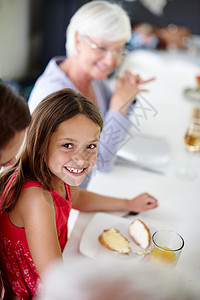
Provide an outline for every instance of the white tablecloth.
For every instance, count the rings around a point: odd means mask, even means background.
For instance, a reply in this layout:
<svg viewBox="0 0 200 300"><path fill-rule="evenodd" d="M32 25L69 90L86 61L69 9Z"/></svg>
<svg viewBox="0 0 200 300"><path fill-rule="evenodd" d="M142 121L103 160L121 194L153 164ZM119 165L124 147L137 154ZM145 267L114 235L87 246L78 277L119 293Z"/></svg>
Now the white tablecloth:
<svg viewBox="0 0 200 300"><path fill-rule="evenodd" d="M150 109L142 114L142 110L138 111L138 115L143 115L138 120L137 126L142 134L148 134L152 136L160 136L166 138L170 145L170 160L168 165L162 168L164 175L160 175L136 168L130 167L115 166L111 172L107 173L96 172L93 177L89 185L89 190L99 193L121 197L133 197L143 192L148 192L155 196L159 202L159 208L138 214L140 218L149 225L157 229L166 228L174 230L183 236L185 241L185 245L176 269L187 271L188 277L188 282L193 281L200 277L200 244L199 240L200 234L200 155L194 155L191 162L193 167L197 174L196 179L189 181L178 178L175 174L177 169L186 163L187 155L183 143L183 137L190 122L193 108L200 105L200 101L195 101L185 98L183 93L185 88L190 87L196 87L195 75L200 74L200 68L199 61L182 53L151 52L139 50L131 53L121 66L119 73L128 68L132 72L140 74L142 78L156 77L155 81L148 84L149 92L142 95L146 98L146 104ZM93 214L91 213L80 213L64 252L64 257L66 258L73 254L80 256L79 245L82 234ZM132 116L132 121L136 122L135 116ZM110 84L113 84L112 79Z"/></svg>

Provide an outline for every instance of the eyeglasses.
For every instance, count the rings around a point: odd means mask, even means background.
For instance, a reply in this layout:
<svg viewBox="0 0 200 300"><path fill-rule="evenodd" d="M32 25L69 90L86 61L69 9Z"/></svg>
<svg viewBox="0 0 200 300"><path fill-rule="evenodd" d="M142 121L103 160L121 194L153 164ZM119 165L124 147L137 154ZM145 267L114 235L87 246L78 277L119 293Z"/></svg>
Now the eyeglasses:
<svg viewBox="0 0 200 300"><path fill-rule="evenodd" d="M81 39L88 43L91 47L91 48L95 50L97 54L101 56L105 56L107 53L111 52L114 57L117 58L124 57L128 52L127 50L123 48L124 49L114 49L112 50L108 48L101 46L99 46L95 43L89 38L85 35L81 35Z"/></svg>

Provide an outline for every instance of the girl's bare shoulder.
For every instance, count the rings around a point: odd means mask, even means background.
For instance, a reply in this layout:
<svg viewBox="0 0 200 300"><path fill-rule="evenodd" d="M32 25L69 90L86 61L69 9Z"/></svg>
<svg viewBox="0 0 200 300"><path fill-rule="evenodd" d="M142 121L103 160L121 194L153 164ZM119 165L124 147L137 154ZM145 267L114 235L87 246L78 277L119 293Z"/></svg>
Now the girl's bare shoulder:
<svg viewBox="0 0 200 300"><path fill-rule="evenodd" d="M25 227L25 223L26 223L39 218L40 219L44 218L47 215L51 215L54 213L54 209L53 200L51 195L49 191L44 189L43 188L34 186L35 187L29 187L22 190L20 194L19 198L15 206L9 213L10 220L14 223L13 224L19 227Z"/></svg>
<svg viewBox="0 0 200 300"><path fill-rule="evenodd" d="M47 204L52 204L53 202L52 197L49 190L47 190L41 187L36 186L32 186L26 188L21 191L18 202L19 202L20 205L25 206L34 206Z"/></svg>
<svg viewBox="0 0 200 300"><path fill-rule="evenodd" d="M49 191L43 188L34 186L36 187L29 187L25 189L23 189L20 195L17 205L18 212L22 219L27 219L27 215L33 218L36 216L44 216L45 214L52 213L54 210L53 200L51 195Z"/></svg>

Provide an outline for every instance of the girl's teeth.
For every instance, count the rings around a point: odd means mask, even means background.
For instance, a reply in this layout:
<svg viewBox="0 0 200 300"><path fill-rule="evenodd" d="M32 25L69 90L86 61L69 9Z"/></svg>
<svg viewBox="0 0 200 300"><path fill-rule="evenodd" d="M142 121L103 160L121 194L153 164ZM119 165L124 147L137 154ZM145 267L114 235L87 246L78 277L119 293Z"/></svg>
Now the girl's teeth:
<svg viewBox="0 0 200 300"><path fill-rule="evenodd" d="M68 168L67 166L67 170L71 171L70 172L76 173L80 173L84 170L82 169Z"/></svg>

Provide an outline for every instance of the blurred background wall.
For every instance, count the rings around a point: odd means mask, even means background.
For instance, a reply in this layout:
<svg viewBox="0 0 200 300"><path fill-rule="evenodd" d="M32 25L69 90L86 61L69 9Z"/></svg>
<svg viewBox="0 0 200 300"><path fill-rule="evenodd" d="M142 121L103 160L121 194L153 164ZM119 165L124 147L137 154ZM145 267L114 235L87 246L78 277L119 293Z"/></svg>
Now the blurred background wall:
<svg viewBox="0 0 200 300"><path fill-rule="evenodd" d="M16 81L21 85L26 87L32 84L35 80L43 71L49 60L54 56L65 55L65 31L70 19L73 14L80 6L89 1L79 0L0 0L0 77L7 80ZM148 9L145 3L159 2L159 0L125 0L123 1L110 1L120 3L128 12L131 18L133 25L145 21L157 26L165 26L171 23L186 26L194 35L200 35L200 0L160 0L166 2L162 14L157 15Z"/></svg>
<svg viewBox="0 0 200 300"><path fill-rule="evenodd" d="M26 0L3 0L5 1L0 0L0 76L5 77L11 77L16 78L21 76L25 76L29 61L28 53L29 53L29 27L30 21L29 22L30 13L29 15L30 2Z"/></svg>
<svg viewBox="0 0 200 300"><path fill-rule="evenodd" d="M128 0L119 2L123 3L124 8L128 11L130 16L133 23L147 22L156 26L165 26L171 23L182 26L186 26L194 34L200 34L200 0ZM162 3L165 4L160 15L159 13L159 6L161 9ZM157 10L155 8L153 14L153 7L152 3L156 2ZM152 10L148 9L152 6Z"/></svg>
<svg viewBox="0 0 200 300"><path fill-rule="evenodd" d="M13 80L22 80L26 78L30 78L40 74L50 58L55 55L65 55L65 31L70 19L73 14L85 1L72 0L0 0L0 77Z"/></svg>

